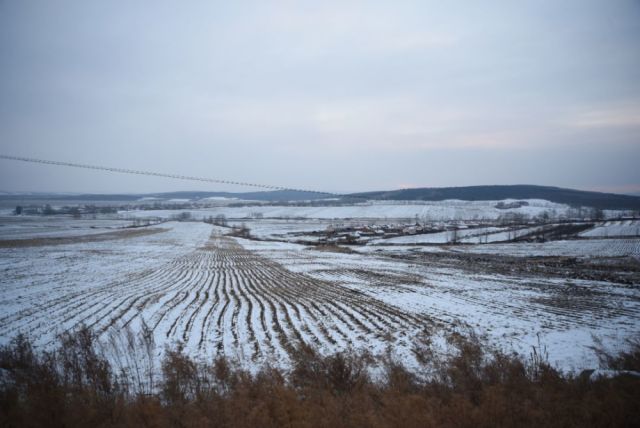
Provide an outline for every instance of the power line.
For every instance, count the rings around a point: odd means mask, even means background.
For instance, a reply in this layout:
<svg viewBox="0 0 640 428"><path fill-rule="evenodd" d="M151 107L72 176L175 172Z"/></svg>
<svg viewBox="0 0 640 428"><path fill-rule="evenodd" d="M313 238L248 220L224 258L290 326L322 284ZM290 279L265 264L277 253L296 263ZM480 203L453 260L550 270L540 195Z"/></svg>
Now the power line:
<svg viewBox="0 0 640 428"><path fill-rule="evenodd" d="M334 193L285 187L283 186L268 185L219 179L207 178L183 175L129 169L85 164L71 162L57 161L6 155L0 153L0 159L52 165L104 171L121 173L126 174L142 175L160 177L183 180L203 182L251 187L272 190L288 191L342 197L340 196L347 196Z"/></svg>

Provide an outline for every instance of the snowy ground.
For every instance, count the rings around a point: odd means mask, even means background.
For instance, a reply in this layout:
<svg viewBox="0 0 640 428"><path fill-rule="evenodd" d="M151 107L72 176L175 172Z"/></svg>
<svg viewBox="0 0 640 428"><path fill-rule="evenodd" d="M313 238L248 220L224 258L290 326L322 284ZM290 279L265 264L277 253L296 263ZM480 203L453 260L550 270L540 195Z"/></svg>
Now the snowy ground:
<svg viewBox="0 0 640 428"><path fill-rule="evenodd" d="M57 237L78 236L103 233L124 228L133 225L132 221L127 220L110 218L92 219L74 219L69 216L6 216L0 218L0 240L11 239L31 239L45 237Z"/></svg>
<svg viewBox="0 0 640 428"><path fill-rule="evenodd" d="M209 359L222 353L251 368L265 363L286 365L290 349L298 340L310 343L327 353L350 348L367 350L377 355L391 349L409 365L413 364L411 348L417 335L431 334L437 342L449 331L472 327L494 346L527 354L540 342L548 349L550 361L567 370L598 367L590 347L596 336L612 349L640 330L640 291L637 280L640 238L590 239L526 243L468 245L374 245L319 249L311 245L241 239L224 235L231 230L198 222L169 222L148 228L156 233L143 236L119 236L109 241L69 242L20 248L0 248L0 341L4 343L19 332L28 333L41 347L51 344L57 334L84 323L104 335L125 325L138 330L144 321L153 330L159 354L165 345L182 342L193 356ZM61 223L44 218L19 222L2 221L0 240L37 237L44 233L74 237L79 232L122 227L118 220L81 221L68 219ZM253 220L247 223L255 237L290 240L291 236L325 228L335 220ZM590 262L615 258L615 265L563 264L556 256L581 257ZM484 234L506 233L498 228L484 228ZM472 240L471 229L460 237Z"/></svg>
<svg viewBox="0 0 640 428"><path fill-rule="evenodd" d="M553 241L542 243L516 243L494 244L467 246L461 246L456 248L457 251L490 254L508 254L513 256L526 257L538 256L539 257L547 256L566 257L591 257L595 258L602 257L640 257L640 238L615 238L610 239L569 240Z"/></svg>
<svg viewBox="0 0 640 428"><path fill-rule="evenodd" d="M521 213L533 217L547 212L553 215L561 215L569 210L569 206L541 200L528 200L529 205L518 208L506 209L494 208L499 201L464 201L453 200L433 202L411 201L400 201L388 202L372 201L360 204L345 206L267 206L222 207L214 209L188 210L196 218L200 219L221 214L229 218L253 218L258 214L266 218L293 219L297 218L334 220L343 219L360 219L364 221L372 219L420 219L424 221L494 219L507 213ZM154 217L169 218L177 212L168 210L146 210L142 211L122 211L121 214L144 217Z"/></svg>
<svg viewBox="0 0 640 428"><path fill-rule="evenodd" d="M595 227L580 234L583 237L596 237L600 238L613 237L640 237L640 221L636 220L625 220L621 221L609 221L599 224Z"/></svg>
<svg viewBox="0 0 640 428"><path fill-rule="evenodd" d="M20 332L28 333L38 345L50 345L57 334L83 324L102 334L128 326L137 329L144 321L153 331L160 351L165 344L183 342L191 354L205 358L223 354L249 366L257 366L265 363L286 365L290 349L298 339L313 344L326 353L349 348L365 349L380 354L392 343L401 355L410 356L411 338L430 324L429 318L418 314L405 314L401 309L365 295L355 294L347 288L299 274L243 248L235 239L222 236L221 229L202 223L165 223L166 232L149 236L110 241L65 245L0 249L2 277L0 284L0 338L5 342Z"/></svg>
<svg viewBox="0 0 640 428"><path fill-rule="evenodd" d="M543 344L547 349L551 362L567 370L575 370L598 366L595 356L589 347L594 345L594 337L598 337L607 345L614 348L626 338L637 333L640 326L640 290L627 284L569 279L561 276L513 275L485 272L473 272L428 260L398 258L398 253L360 253L350 254L316 251L299 245L270 243L240 240L245 247L276 261L291 270L342 285L371 296L412 313L427 315L445 330L460 325L470 326L496 346L506 350L514 350L527 356L535 345Z"/></svg>
<svg viewBox="0 0 640 428"><path fill-rule="evenodd" d="M325 231L327 227L336 223L334 220L319 220L315 219L295 220L265 219L259 220L251 219L240 221L230 221L228 225L237 227L244 226L248 227L252 236L262 239L274 239L286 241L303 240L310 242L314 242L318 240L318 236L314 237L308 234L311 232Z"/></svg>
<svg viewBox="0 0 640 428"><path fill-rule="evenodd" d="M152 235L120 240L63 245L0 249L0 269L3 273L0 283L0 304L2 311L0 318L0 336L4 342L19 332L28 333L38 344L46 344L53 340L55 335L82 323L98 327L101 322L107 322L117 301L142 292L133 285L135 278L158 269L181 254L194 250L208 240L210 226L197 223L188 224L173 223L166 231Z"/></svg>
<svg viewBox="0 0 640 428"><path fill-rule="evenodd" d="M485 227L457 230L456 231L450 230L440 232L401 236L387 239L377 239L370 242L371 245L393 245L400 244L404 245L419 244L445 244L454 241L462 243L485 243L500 242L514 239L528 235L542 229L542 225L535 227Z"/></svg>

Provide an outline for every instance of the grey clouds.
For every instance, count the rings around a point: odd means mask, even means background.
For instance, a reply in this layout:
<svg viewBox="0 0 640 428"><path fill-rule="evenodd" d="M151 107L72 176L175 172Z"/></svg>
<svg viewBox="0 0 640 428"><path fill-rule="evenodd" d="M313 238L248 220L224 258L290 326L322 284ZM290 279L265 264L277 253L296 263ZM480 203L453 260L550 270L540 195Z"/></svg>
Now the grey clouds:
<svg viewBox="0 0 640 428"><path fill-rule="evenodd" d="M358 191L405 187L527 183L621 192L640 192L640 10L639 1L570 1L336 2L0 1L0 153L333 191ZM0 161L0 190L105 192L185 190L241 190L163 180Z"/></svg>

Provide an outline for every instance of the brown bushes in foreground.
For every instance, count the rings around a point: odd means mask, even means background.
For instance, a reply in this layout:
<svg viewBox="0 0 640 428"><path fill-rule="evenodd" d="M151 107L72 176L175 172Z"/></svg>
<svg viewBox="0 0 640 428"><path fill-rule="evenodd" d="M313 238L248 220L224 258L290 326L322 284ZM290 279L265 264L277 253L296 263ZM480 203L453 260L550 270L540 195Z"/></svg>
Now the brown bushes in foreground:
<svg viewBox="0 0 640 428"><path fill-rule="evenodd" d="M59 348L50 352L37 352L22 335L0 349L0 426L7 427L306 427L464 427L554 426L571 427L600 426L640 426L640 379L631 373L619 373L611 377L572 376L558 372L537 354L529 359L498 353L486 353L480 342L472 337L452 336L451 342L457 352L447 360L438 360L426 351L417 356L430 376L426 381L391 358L380 361L364 355L344 353L323 357L310 347L299 346L292 356L292 369L286 372L269 367L253 375L233 366L224 358L208 364L197 363L185 355L180 348L167 351L155 387L132 386L126 379L149 379L142 375L131 376L113 368L102 355L91 332L84 329L62 337ZM633 342L633 347L618 358L607 355L609 367L638 372L639 343ZM382 373L372 379L371 372Z"/></svg>

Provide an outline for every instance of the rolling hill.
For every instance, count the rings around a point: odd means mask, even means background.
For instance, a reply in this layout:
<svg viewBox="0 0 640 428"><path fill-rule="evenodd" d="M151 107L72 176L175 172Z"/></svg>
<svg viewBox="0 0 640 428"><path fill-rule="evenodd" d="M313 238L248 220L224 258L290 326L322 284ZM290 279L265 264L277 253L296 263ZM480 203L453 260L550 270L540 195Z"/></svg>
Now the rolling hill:
<svg viewBox="0 0 640 428"><path fill-rule="evenodd" d="M489 185L486 186L448 187L438 188L419 188L359 193L349 195L354 197L381 200L410 200L437 201L455 199L470 201L516 199L541 199L574 206L585 206L606 209L612 209L635 210L640 209L640 197L635 196L586 191L546 186L526 185Z"/></svg>
<svg viewBox="0 0 640 428"><path fill-rule="evenodd" d="M375 191L342 195L342 201L335 201L336 195L288 190L245 192L240 193L205 191L184 191L142 194L91 194L49 193L0 193L0 202L5 204L16 202L24 203L46 201L65 203L95 202L110 203L120 202L129 203L145 200L158 202L182 199L195 202L209 198L226 198L250 201L273 202L316 201L315 204L322 203L321 199L332 198L334 202L343 203L359 202L363 199L397 201L401 200L426 201L460 200L469 201L516 199L540 199L572 206L581 206L617 210L640 210L640 196L636 196L586 191L554 187L530 185L490 185L478 186L430 188L417 188L386 191Z"/></svg>

